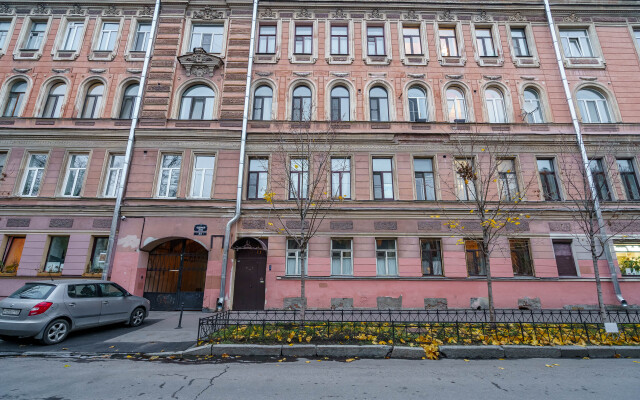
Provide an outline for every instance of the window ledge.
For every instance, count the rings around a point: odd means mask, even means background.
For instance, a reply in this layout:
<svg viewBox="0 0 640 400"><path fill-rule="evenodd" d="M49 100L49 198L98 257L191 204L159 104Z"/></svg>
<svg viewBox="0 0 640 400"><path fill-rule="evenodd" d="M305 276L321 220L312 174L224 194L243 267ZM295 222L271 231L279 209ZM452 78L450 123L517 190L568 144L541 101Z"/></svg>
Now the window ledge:
<svg viewBox="0 0 640 400"><path fill-rule="evenodd" d="M62 276L62 272L52 273L40 271L41 272L37 272L36 276L41 277L58 277Z"/></svg>
<svg viewBox="0 0 640 400"><path fill-rule="evenodd" d="M504 58L500 55L498 56L476 56L476 61L479 66L484 67L499 67L503 66L504 62Z"/></svg>
<svg viewBox="0 0 640 400"><path fill-rule="evenodd" d="M111 61L115 58L116 54L115 50L110 51L106 50L105 51L99 50L93 50L88 54L88 59L92 61L94 60L105 61Z"/></svg>
<svg viewBox="0 0 640 400"><path fill-rule="evenodd" d="M602 57L578 57L580 58L564 57L564 64L566 68L594 69L602 69L606 68L606 63Z"/></svg>
<svg viewBox="0 0 640 400"><path fill-rule="evenodd" d="M327 57L325 59L328 65L329 64L340 65L340 64L347 65L352 64L354 61L354 57L350 54L339 55L335 54L337 55L331 55Z"/></svg>
<svg viewBox="0 0 640 400"><path fill-rule="evenodd" d="M363 58L366 64L369 65L389 65L391 61L391 57L387 55L374 55L370 56L368 55Z"/></svg>
<svg viewBox="0 0 640 400"><path fill-rule="evenodd" d="M513 59L513 63L515 67L524 68L536 68L540 67L540 63L538 58L533 56L523 57L518 57L514 56Z"/></svg>
<svg viewBox="0 0 640 400"><path fill-rule="evenodd" d="M428 65L429 59L428 57L422 54L417 54L413 55L406 55L400 58L403 65L407 65L424 66Z"/></svg>
<svg viewBox="0 0 640 400"><path fill-rule="evenodd" d="M464 66L466 63L466 57L460 56L456 57L446 56L440 56L439 61L440 65L445 66Z"/></svg>
<svg viewBox="0 0 640 400"><path fill-rule="evenodd" d="M83 273L82 276L84 278L100 278L102 277L102 273Z"/></svg>
<svg viewBox="0 0 640 400"><path fill-rule="evenodd" d="M38 60L41 58L42 54L42 50L40 49L20 49L14 53L14 55L13 59L16 60Z"/></svg>
<svg viewBox="0 0 640 400"><path fill-rule="evenodd" d="M128 51L125 55L125 60L128 61L143 61L145 57L146 53L145 51Z"/></svg>
<svg viewBox="0 0 640 400"><path fill-rule="evenodd" d="M268 53L264 54L256 53L254 56L254 63L259 64L275 64L279 62L280 58L279 54L275 53L271 54Z"/></svg>
<svg viewBox="0 0 640 400"><path fill-rule="evenodd" d="M17 275L17 270L14 272L0 272L0 277L13 277Z"/></svg>
<svg viewBox="0 0 640 400"><path fill-rule="evenodd" d="M53 53L53 60L58 61L70 60L74 60L78 58L79 54L79 50L58 50L54 52Z"/></svg>

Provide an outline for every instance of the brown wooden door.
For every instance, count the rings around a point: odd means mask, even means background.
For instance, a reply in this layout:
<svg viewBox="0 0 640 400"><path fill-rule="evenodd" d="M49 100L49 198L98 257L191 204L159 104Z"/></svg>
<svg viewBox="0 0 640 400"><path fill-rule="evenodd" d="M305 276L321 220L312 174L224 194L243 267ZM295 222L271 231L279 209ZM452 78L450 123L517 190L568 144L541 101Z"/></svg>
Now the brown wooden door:
<svg viewBox="0 0 640 400"><path fill-rule="evenodd" d="M558 271L558 276L577 276L576 267L572 252L571 246L571 242L562 242L554 241L553 244L554 250Z"/></svg>
<svg viewBox="0 0 640 400"><path fill-rule="evenodd" d="M236 250L236 263L235 282L233 306L233 310L264 310L265 294L266 258L266 252L263 250Z"/></svg>

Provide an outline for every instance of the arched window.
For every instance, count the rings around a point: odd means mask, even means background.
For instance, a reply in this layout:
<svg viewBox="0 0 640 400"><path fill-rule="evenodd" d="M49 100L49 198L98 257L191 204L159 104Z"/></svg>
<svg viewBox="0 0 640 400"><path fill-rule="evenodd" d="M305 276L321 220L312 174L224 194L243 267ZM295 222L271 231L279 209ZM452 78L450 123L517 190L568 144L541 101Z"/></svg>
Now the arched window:
<svg viewBox="0 0 640 400"><path fill-rule="evenodd" d="M3 114L3 117L18 117L22 103L23 102L27 87L27 82L22 80L16 82L12 85L8 96Z"/></svg>
<svg viewBox="0 0 640 400"><path fill-rule="evenodd" d="M81 115L81 118L87 118L92 119L97 118L99 113L104 91L104 85L100 83L95 83L89 87L86 94L84 103Z"/></svg>
<svg viewBox="0 0 640 400"><path fill-rule="evenodd" d="M180 119L185 120L209 120L213 119L214 100L215 94L211 88L205 85L195 85L185 91L182 96L180 114Z"/></svg>
<svg viewBox="0 0 640 400"><path fill-rule="evenodd" d="M271 120L272 108L273 96L273 92L272 88L266 85L264 85L257 88L254 94L253 115L252 120L262 120L266 121Z"/></svg>
<svg viewBox="0 0 640 400"><path fill-rule="evenodd" d="M587 123L611 123L612 121L608 103L605 97L599 92L592 89L580 89L577 94L577 100L582 118L582 122Z"/></svg>
<svg viewBox="0 0 640 400"><path fill-rule="evenodd" d="M43 118L60 118L62 114L62 105L63 101L66 91L66 84L62 82L58 82L51 86L48 93L42 115Z"/></svg>
<svg viewBox="0 0 640 400"><path fill-rule="evenodd" d="M123 95L119 117L121 119L131 119L133 115L133 109L135 102L136 97L138 93L139 87L139 83L136 82L129 85L126 88Z"/></svg>
<svg viewBox="0 0 640 400"><path fill-rule="evenodd" d="M467 107L465 97L462 91L457 88L453 87L446 90L446 94L447 102L447 108L448 118L449 122L467 122Z"/></svg>
<svg viewBox="0 0 640 400"><path fill-rule="evenodd" d="M408 91L408 100L410 121L415 122L426 122L428 117L427 112L426 92L421 88L417 86L412 86Z"/></svg>
<svg viewBox="0 0 640 400"><path fill-rule="evenodd" d="M349 91L343 86L335 86L331 91L331 121L350 121L350 100Z"/></svg>
<svg viewBox="0 0 640 400"><path fill-rule="evenodd" d="M526 114L526 121L529 123L543 123L544 121L542 106L538 92L534 89L530 88L524 89L524 111Z"/></svg>
<svg viewBox="0 0 640 400"><path fill-rule="evenodd" d="M310 121L311 117L311 109L312 105L311 98L311 90L306 86L299 86L294 89L293 93L292 106L292 121Z"/></svg>
<svg viewBox="0 0 640 400"><path fill-rule="evenodd" d="M506 117L504 97L501 91L495 88L489 88L485 90L485 102L490 123L507 123Z"/></svg>
<svg viewBox="0 0 640 400"><path fill-rule="evenodd" d="M383 88L378 86L371 89L369 94L370 106L370 120L376 122L384 122L389 121L389 114L388 95L387 91Z"/></svg>

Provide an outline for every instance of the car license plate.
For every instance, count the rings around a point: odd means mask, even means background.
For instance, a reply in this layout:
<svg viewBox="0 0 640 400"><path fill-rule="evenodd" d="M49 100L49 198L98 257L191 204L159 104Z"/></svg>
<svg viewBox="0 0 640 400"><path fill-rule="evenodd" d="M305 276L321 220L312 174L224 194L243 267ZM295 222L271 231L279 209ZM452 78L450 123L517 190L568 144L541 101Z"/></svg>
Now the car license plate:
<svg viewBox="0 0 640 400"><path fill-rule="evenodd" d="M21 314L20 313L20 309L12 309L4 308L2 311L2 315L13 315L13 316Z"/></svg>

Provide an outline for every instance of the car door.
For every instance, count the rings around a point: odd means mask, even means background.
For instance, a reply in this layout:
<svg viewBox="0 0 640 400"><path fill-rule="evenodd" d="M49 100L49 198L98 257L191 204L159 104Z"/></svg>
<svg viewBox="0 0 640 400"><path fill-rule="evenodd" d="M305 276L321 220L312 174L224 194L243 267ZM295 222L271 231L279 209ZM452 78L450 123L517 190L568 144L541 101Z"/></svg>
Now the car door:
<svg viewBox="0 0 640 400"><path fill-rule="evenodd" d="M74 326L80 328L98 325L101 311L101 299L99 296L97 284L68 284L67 291L65 297L65 304L73 320Z"/></svg>
<svg viewBox="0 0 640 400"><path fill-rule="evenodd" d="M130 302L122 289L111 283L100 283L99 285L101 296L101 305L100 324L106 324L125 321L129 318L130 310Z"/></svg>

